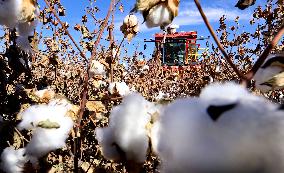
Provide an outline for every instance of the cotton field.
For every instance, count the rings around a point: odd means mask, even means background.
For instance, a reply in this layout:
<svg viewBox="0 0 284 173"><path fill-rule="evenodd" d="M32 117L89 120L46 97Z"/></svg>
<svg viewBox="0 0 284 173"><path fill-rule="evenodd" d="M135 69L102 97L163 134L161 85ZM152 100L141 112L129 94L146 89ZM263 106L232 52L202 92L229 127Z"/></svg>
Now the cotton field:
<svg viewBox="0 0 284 173"><path fill-rule="evenodd" d="M284 172L284 68L284 0L257 0L213 1L147 0L124 1L116 0L105 1L29 0L1 0L0 6L0 173L23 173L40 172L57 173L61 172L88 173L277 173Z"/></svg>

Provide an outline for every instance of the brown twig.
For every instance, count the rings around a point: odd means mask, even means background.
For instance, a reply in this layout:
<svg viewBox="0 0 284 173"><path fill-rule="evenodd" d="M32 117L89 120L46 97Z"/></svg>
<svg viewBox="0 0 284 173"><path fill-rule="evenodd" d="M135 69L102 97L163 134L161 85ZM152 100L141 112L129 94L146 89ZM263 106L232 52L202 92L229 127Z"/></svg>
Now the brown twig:
<svg viewBox="0 0 284 173"><path fill-rule="evenodd" d="M84 53L83 52L75 41L71 34L70 34L68 30L58 16L53 7L51 7L50 3L46 0L44 0L46 4L53 14L64 30L65 32L73 43L80 53L81 57L84 58L85 61L88 62L88 60Z"/></svg>
<svg viewBox="0 0 284 173"><path fill-rule="evenodd" d="M85 75L84 74L83 88L81 96L80 109L78 115L77 124L80 126L76 127L75 132L76 136L74 142L75 146L74 147L75 154L74 161L74 172L78 172L78 155L80 152L80 146L79 148L80 140L80 135L79 137L80 127L81 123L86 105L87 101L88 85L89 78L89 74L90 66L92 61L96 56L97 49L98 45L99 44L104 31L108 23L108 21L112 11L114 3L115 0L111 0L109 8L106 16L102 25L101 25L99 33L94 45L92 52L91 57L87 66L87 69Z"/></svg>
<svg viewBox="0 0 284 173"><path fill-rule="evenodd" d="M233 69L237 75L240 79L245 79L245 77L239 70L228 55L223 47L219 41L215 33L206 16L198 0L194 0L197 7L210 33L214 39L214 40L218 46L220 50L229 64Z"/></svg>
<svg viewBox="0 0 284 173"><path fill-rule="evenodd" d="M250 71L246 75L247 80L251 80L254 76L257 71L261 66L263 64L267 57L275 46L276 46L284 34L284 25L283 23L278 32L270 43L263 52L254 65Z"/></svg>
<svg viewBox="0 0 284 173"><path fill-rule="evenodd" d="M80 124L82 119L86 104L87 100L87 96L88 86L89 77L88 73L90 68L90 65L92 61L96 57L96 53L98 45L99 44L103 33L107 25L113 6L115 0L111 0L111 2L108 11L107 15L100 29L100 31L94 45L91 57L88 65L87 70L85 74L83 88L81 100L80 106L79 117L77 121L78 124Z"/></svg>

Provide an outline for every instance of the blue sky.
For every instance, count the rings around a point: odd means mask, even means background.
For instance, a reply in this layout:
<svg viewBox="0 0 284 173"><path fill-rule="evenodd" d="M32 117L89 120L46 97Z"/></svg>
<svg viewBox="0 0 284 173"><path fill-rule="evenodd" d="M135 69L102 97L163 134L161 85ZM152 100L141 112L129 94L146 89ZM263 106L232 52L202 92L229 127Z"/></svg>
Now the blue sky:
<svg viewBox="0 0 284 173"><path fill-rule="evenodd" d="M254 8L250 8L243 11L236 8L234 6L238 0L199 0L208 18L214 29L217 29L219 25L219 19L222 15L226 15L228 27L229 26L234 23L233 22L236 17L240 15L240 24L243 25L243 31L249 31L253 29L249 24L249 19L251 19L252 13ZM72 30L73 26L77 23L81 23L81 16L85 14L85 9L91 2L95 5L99 7L100 11L96 14L98 18L104 18L107 12L110 0L97 0L96 2L89 0L61 0L61 2L66 9L66 17L62 17L62 21L66 21L71 25L70 29L72 34L78 42L80 37L79 33ZM173 23L178 25L181 27L177 31L189 31L196 30L199 36L209 36L209 33L203 22L195 5L193 0L181 0L179 12L179 16L174 19ZM138 50L143 51L144 54L149 57L153 50L153 43L148 43L145 51L143 50L144 44L143 40L146 39L153 38L153 35L157 32L159 32L159 28L155 28L149 29L144 25L141 24L140 28L141 28L140 32L132 41L127 47L130 51L131 54L137 45L138 46ZM135 1L133 0L120 0L124 7L124 11L123 13L116 9L115 20L115 39L118 43L124 37L119 30L121 24L123 19L129 12L133 8ZM257 0L254 7L259 5L263 5L266 0ZM141 14L137 14L139 19L139 22L142 23L142 18ZM41 7L45 6L44 1L40 0L39 1ZM201 45L204 47L206 41L200 41ZM92 28L92 24L93 23L89 22L88 26ZM210 42L213 43L211 39Z"/></svg>

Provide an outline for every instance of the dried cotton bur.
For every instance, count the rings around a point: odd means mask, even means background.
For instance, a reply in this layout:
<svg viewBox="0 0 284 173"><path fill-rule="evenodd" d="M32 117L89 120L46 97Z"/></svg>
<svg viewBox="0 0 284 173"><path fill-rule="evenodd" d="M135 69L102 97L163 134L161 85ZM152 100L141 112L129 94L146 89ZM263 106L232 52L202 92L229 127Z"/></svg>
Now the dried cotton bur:
<svg viewBox="0 0 284 173"><path fill-rule="evenodd" d="M178 15L179 0L137 0L134 9L130 12L136 12L138 11L142 13L145 23L146 21L146 26L150 28L155 27L159 27L160 25L161 29L163 29L168 25L172 23L173 19Z"/></svg>
<svg viewBox="0 0 284 173"><path fill-rule="evenodd" d="M154 143L154 148L161 160L162 164L161 172L168 173L173 173L177 172L182 173L192 172L197 173L251 173L253 172L266 173L284 172L284 150L283 146L284 128L283 130L284 117L279 105L270 102L264 98L253 95L241 86L233 83L226 83L224 84L212 84L206 87L201 93L199 98L194 98L178 99L165 108L160 117L160 121L154 124L153 132L152 136L156 136L157 140Z"/></svg>
<svg viewBox="0 0 284 173"><path fill-rule="evenodd" d="M122 26L120 28L121 32L123 33L125 38L130 42L136 35L139 31L139 29L138 20L136 16L132 14L127 15L125 18L124 18Z"/></svg>
<svg viewBox="0 0 284 173"><path fill-rule="evenodd" d="M19 47L25 51L27 52L31 52L31 48L28 37L31 36L36 26L37 22L37 16L39 15L39 11L38 6L36 0L3 0L1 1L0 2L0 24L5 26L11 29L16 28L19 35L16 41Z"/></svg>
<svg viewBox="0 0 284 173"><path fill-rule="evenodd" d="M269 56L265 62L256 73L254 77L256 85L256 88L262 91L263 92L267 92L273 90L283 89L284 87L284 53L280 54L275 54L269 55Z"/></svg>
<svg viewBox="0 0 284 173"><path fill-rule="evenodd" d="M242 10L243 10L249 7L250 6L254 5L256 1L257 0L239 0L235 6L236 7L237 7Z"/></svg>

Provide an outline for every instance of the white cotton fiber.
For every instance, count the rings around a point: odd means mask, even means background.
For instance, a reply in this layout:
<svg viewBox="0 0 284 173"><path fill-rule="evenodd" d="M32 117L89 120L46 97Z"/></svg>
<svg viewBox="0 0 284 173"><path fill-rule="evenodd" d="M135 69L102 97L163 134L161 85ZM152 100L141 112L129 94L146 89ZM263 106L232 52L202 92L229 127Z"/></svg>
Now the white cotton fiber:
<svg viewBox="0 0 284 173"><path fill-rule="evenodd" d="M103 77L106 73L105 70L104 65L99 62L100 61L94 60L91 62L91 64L89 72L89 76L91 77L95 75L103 75Z"/></svg>
<svg viewBox="0 0 284 173"><path fill-rule="evenodd" d="M33 20L35 21L29 22L19 23L17 27L17 32L18 30L19 35L16 41L18 46L23 50L27 52L31 52L31 48L29 40L29 36L33 36L33 33L35 29L37 24L37 20Z"/></svg>
<svg viewBox="0 0 284 173"><path fill-rule="evenodd" d="M235 83L231 82L228 82L223 84L221 83L213 83L204 88L201 93L200 96L201 99L208 100L208 102L216 105L220 104L224 104L221 102L227 103L227 104L236 102L241 100L243 101L247 101L247 104L250 104L250 100L252 101L265 103L268 102L265 98L257 96L256 96L251 93L244 87Z"/></svg>
<svg viewBox="0 0 284 173"><path fill-rule="evenodd" d="M171 23L172 22L171 17L171 13L169 9L168 8L165 3L159 3L161 4L157 5L150 10L148 16L146 18L146 26L150 28L155 27L161 26L165 26Z"/></svg>
<svg viewBox="0 0 284 173"><path fill-rule="evenodd" d="M160 121L155 124L152 130L152 134L156 139L154 148L160 157L162 162L162 172L169 173L173 173L177 172L182 173L192 172L197 173L250 173L254 172L263 173L275 173L284 171L284 133L283 125L284 121L283 112L277 110L277 106L257 96L252 95L244 88L232 83L225 84L216 84L210 85L203 90L199 98L191 98L178 100L166 107L161 116ZM213 119L210 115L221 113L217 119ZM229 106L226 110L217 106Z"/></svg>
<svg viewBox="0 0 284 173"><path fill-rule="evenodd" d="M42 121L49 120L52 122L63 123L62 120L66 119L64 115L67 113L68 109L67 109L63 106L52 106L41 104L43 105L35 105L28 108L21 114L22 120L19 124L18 127L19 130L24 130L22 129L31 130L37 127L37 124Z"/></svg>
<svg viewBox="0 0 284 173"><path fill-rule="evenodd" d="M65 118L62 118L61 122L62 123L56 122L60 124L60 128L56 129L52 129L38 128L34 131L32 138L28 145L26 146L26 150L27 154L34 156L38 158L42 157L43 156L54 150L61 148L65 146L65 140L68 138L70 130L72 129L73 125L71 118L67 117L63 117Z"/></svg>
<svg viewBox="0 0 284 173"><path fill-rule="evenodd" d="M108 91L112 94L116 93L114 92L117 91L119 95L124 96L130 93L130 89L129 88L125 82L113 82L109 84Z"/></svg>
<svg viewBox="0 0 284 173"><path fill-rule="evenodd" d="M25 149L22 148L22 149L15 150L13 147L7 147L9 148L5 148L1 155L1 169L7 173L22 173L24 168L25 163L29 160L28 159L25 154Z"/></svg>
<svg viewBox="0 0 284 173"><path fill-rule="evenodd" d="M118 152L117 148L113 144L115 141L114 135L114 131L113 128L109 127L105 128L98 128L95 130L95 134L98 141L102 148L102 152L105 158L109 160L119 160L120 158L119 152Z"/></svg>
<svg viewBox="0 0 284 173"><path fill-rule="evenodd" d="M73 122L71 118L66 116L68 110L69 110L68 103L65 104L64 100L60 99L58 100L53 100L47 105L36 105L32 106L25 110L22 114L22 120L19 124L18 127L20 130L25 129L29 130L33 130L32 135L32 139L26 147L26 153L32 157L39 158L54 150L61 148L65 146L65 141L69 135L69 133L73 126ZM51 126L47 127L40 126L38 125L43 122L48 122L56 124ZM34 160L31 162L35 162Z"/></svg>
<svg viewBox="0 0 284 173"><path fill-rule="evenodd" d="M145 161L148 144L148 139L146 127L147 123L149 123L151 118L151 110L153 110L154 104L149 102L143 98L139 93L133 93L124 97L124 98L121 104L113 109L109 118L109 126L105 128L100 128L96 130L96 136L99 142L103 149L103 155L108 159L112 160L116 160L118 156L118 152L114 150L114 143L117 144L122 151L125 152L127 160L135 161L139 163Z"/></svg>

